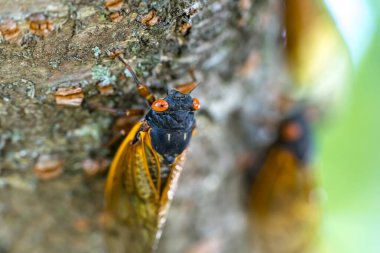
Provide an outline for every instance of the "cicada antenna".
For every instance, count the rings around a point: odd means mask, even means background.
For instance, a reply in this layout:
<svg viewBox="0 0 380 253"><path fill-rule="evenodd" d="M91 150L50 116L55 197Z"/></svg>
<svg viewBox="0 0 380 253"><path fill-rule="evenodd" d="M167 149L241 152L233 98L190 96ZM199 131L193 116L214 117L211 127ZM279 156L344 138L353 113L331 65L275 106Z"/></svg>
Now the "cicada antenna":
<svg viewBox="0 0 380 253"><path fill-rule="evenodd" d="M118 58L125 66L131 75L133 79L136 84L137 90L140 96L141 96L146 99L149 103L150 104L152 104L156 99L155 97L147 85L143 83L138 79L136 74L132 68L127 62L122 51L118 50L115 50L117 51L111 53L111 57L116 58Z"/></svg>
<svg viewBox="0 0 380 253"><path fill-rule="evenodd" d="M123 54L120 54L117 56L120 61L122 61L128 71L130 72L131 76L136 84L138 86L143 84L138 78L136 74L132 68L127 62L126 59L125 59Z"/></svg>

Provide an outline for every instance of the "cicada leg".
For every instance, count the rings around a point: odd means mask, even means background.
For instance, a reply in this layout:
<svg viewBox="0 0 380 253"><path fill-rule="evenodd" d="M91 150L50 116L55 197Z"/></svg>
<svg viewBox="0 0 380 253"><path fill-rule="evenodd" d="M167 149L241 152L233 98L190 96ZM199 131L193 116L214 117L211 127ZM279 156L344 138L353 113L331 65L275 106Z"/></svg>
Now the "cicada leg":
<svg viewBox="0 0 380 253"><path fill-rule="evenodd" d="M150 128L146 121L143 121L134 138L132 142L132 144L134 144L138 141L140 140L140 132L148 132L149 128Z"/></svg>
<svg viewBox="0 0 380 253"><path fill-rule="evenodd" d="M192 80L191 82L186 83L178 85L174 88L178 91L184 94L188 94L189 93L193 90L198 86L198 82L197 81L194 73L194 69L191 69L188 71L190 76Z"/></svg>
<svg viewBox="0 0 380 253"><path fill-rule="evenodd" d="M124 64L126 68L129 72L135 83L139 94L141 96L149 102L149 104L152 104L156 99L154 95L150 90L148 86L140 81L131 66L128 64L126 59L125 59L122 51L116 51L111 53L111 56L117 58Z"/></svg>
<svg viewBox="0 0 380 253"><path fill-rule="evenodd" d="M105 146L108 147L112 147L128 134L135 124L141 119L141 115L123 115L125 116L118 117L113 125L113 133L114 133L111 138L106 144Z"/></svg>
<svg viewBox="0 0 380 253"><path fill-rule="evenodd" d="M86 105L92 110L94 110L109 113L120 117L118 117L113 125L113 131L114 133L111 138L104 146L108 147L112 147L114 144L118 143L121 138L126 136L132 128L141 118L144 115L145 111L144 109L134 108L126 110L123 110L96 105L90 104Z"/></svg>
<svg viewBox="0 0 380 253"><path fill-rule="evenodd" d="M95 111L99 111L109 113L117 116L121 116L134 117L138 116L140 117L144 115L145 111L144 109L134 108L126 110L123 110L112 108L102 106L89 103L86 104L89 109Z"/></svg>
<svg viewBox="0 0 380 253"><path fill-rule="evenodd" d="M115 123L113 129L116 133L113 137L108 143L107 146L112 146L120 140L121 138L126 136L132 128L140 119L143 114L143 109L141 115L138 110L137 108L136 111L130 110L129 109L127 113L126 111L126 115L118 118ZM139 135L141 131L145 131L144 132L148 131L149 127L145 122L144 122L140 128L134 139L131 143L136 143L139 139Z"/></svg>

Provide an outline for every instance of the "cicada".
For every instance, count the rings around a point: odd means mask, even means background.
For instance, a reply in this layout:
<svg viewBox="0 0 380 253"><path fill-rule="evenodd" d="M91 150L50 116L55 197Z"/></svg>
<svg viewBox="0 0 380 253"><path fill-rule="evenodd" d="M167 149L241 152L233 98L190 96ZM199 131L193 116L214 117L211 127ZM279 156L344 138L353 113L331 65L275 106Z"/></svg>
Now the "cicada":
<svg viewBox="0 0 380 253"><path fill-rule="evenodd" d="M278 137L271 146L267 149L260 162L256 164L256 172L250 190L250 200L251 230L255 251L266 253L287 253L308 252L314 238L319 218L318 202L315 197L315 183L313 171L310 167L313 144L313 139L310 126L305 116L305 110L297 110L281 122L278 129Z"/></svg>
<svg viewBox="0 0 380 253"><path fill-rule="evenodd" d="M112 252L150 253L155 250L164 224L170 203L173 197L185 157L185 154L195 128L195 111L200 108L199 100L191 97L190 93L197 85L195 80L189 83L170 90L165 98L156 99L147 86L141 82L120 53L119 58L125 65L136 84L139 94L145 98L150 106L149 110L141 121L137 122L123 141L116 154L111 165L106 184L105 197L106 211L111 217L119 243Z"/></svg>

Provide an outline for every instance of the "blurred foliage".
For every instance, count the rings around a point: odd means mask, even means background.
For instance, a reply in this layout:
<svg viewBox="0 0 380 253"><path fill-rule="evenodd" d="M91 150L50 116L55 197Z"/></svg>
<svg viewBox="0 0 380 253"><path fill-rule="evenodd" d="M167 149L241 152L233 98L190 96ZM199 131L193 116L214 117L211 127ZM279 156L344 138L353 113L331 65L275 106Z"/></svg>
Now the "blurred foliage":
<svg viewBox="0 0 380 253"><path fill-rule="evenodd" d="M292 75L297 87L296 91L296 95L311 102L315 102L325 107L336 106L341 103L342 97L344 94L344 88L349 81L352 70L349 52L339 32L327 10L320 0L285 0L285 9L284 22L286 33L286 56Z"/></svg>
<svg viewBox="0 0 380 253"><path fill-rule="evenodd" d="M379 252L380 244L378 237L380 233L380 203L378 196L380 189L379 181L380 177L380 157L378 153L380 149L380 118L379 114L380 102L379 96L380 92L380 73L378 64L380 59L380 25L379 21L380 11L380 3L376 0L372 0L373 11L378 17L376 31L370 46L359 67L356 71L343 111L335 116L319 128L319 148L320 154L319 161L320 175L323 189L326 193L324 220L321 233L321 248L317 252L336 252L353 253L362 252L371 253Z"/></svg>

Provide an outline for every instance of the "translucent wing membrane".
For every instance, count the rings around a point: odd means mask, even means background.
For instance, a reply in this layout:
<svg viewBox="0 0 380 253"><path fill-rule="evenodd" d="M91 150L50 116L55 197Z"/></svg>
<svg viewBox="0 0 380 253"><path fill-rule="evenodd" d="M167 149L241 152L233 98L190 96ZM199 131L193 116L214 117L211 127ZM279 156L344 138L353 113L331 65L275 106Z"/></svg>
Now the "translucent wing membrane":
<svg viewBox="0 0 380 253"><path fill-rule="evenodd" d="M183 160L183 155L177 157L178 162L175 162L170 168L164 185L160 182L163 182L161 173L162 159L154 150L151 144L149 132L138 132L142 124L141 122L134 126L120 147L112 163L106 185L106 211L112 217L108 227L113 232L108 234L108 239L112 252L121 253L133 252L134 253L148 253L153 251L157 244L170 202L171 197L169 195L173 194L179 174L182 168L180 164ZM132 145L132 142L139 133L139 140ZM123 245L119 245L122 240Z"/></svg>
<svg viewBox="0 0 380 253"><path fill-rule="evenodd" d="M284 253L307 252L315 235L316 230L319 218L318 206L316 200L312 198L312 193L314 186L314 181L311 175L312 171L301 167L296 158L292 153L287 150L280 147L275 147L270 150L266 159L252 186L251 197L251 205L252 231L254 238L254 244L259 252L272 253L279 252Z"/></svg>

